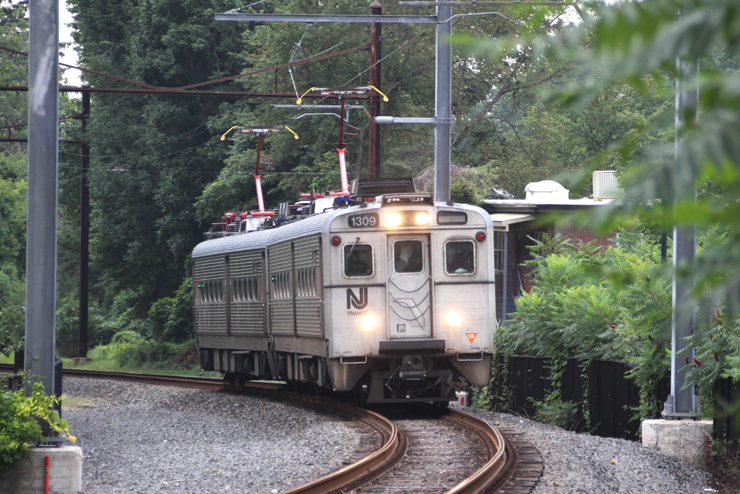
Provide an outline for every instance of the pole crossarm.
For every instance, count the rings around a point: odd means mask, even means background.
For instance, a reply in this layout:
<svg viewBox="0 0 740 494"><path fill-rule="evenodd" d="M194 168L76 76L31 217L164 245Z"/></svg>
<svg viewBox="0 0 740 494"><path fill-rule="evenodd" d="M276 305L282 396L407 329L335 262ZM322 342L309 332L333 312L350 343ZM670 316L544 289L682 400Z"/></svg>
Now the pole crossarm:
<svg viewBox="0 0 740 494"><path fill-rule="evenodd" d="M224 13L215 15L215 21L249 21L266 22L275 21L279 22L328 23L389 23L400 24L405 23L438 24L438 16L418 16L372 15L330 15L308 14L260 14Z"/></svg>
<svg viewBox="0 0 740 494"><path fill-rule="evenodd" d="M417 1L400 1L397 3L401 6L495 6L499 7L512 6L576 6L575 2L566 2L548 1L540 2L492 1L440 1L438 2L421 0Z"/></svg>
<svg viewBox="0 0 740 494"><path fill-rule="evenodd" d="M378 124L437 124L439 119L432 117L433 118L415 117L405 117L383 116L378 116L373 119Z"/></svg>

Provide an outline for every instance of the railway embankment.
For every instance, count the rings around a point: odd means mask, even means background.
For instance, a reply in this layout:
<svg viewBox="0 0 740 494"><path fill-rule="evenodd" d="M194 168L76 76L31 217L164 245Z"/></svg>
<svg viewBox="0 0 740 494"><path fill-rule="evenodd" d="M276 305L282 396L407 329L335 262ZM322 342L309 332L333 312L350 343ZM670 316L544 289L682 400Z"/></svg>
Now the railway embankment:
<svg viewBox="0 0 740 494"><path fill-rule="evenodd" d="M83 492L87 494L145 492L169 492L207 494L212 492L265 493L281 492L343 467L377 446L372 433L343 417L250 396L150 385L70 378L65 378L64 389L71 405L64 411L85 453ZM528 440L540 450L544 466L543 474L532 492L536 494L572 492L649 492L700 493L709 485L704 472L686 463L625 440L607 439L574 433L511 415L470 410L474 414L511 433ZM454 445L450 445L450 454L454 454Z"/></svg>

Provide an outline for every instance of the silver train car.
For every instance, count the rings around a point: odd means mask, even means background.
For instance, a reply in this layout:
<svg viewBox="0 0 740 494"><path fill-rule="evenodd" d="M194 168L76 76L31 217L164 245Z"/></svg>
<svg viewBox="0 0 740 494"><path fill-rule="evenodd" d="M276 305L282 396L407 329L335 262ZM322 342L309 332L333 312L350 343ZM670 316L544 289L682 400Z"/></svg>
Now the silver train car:
<svg viewBox="0 0 740 494"><path fill-rule="evenodd" d="M202 369L220 371L228 380L279 379L317 392L323 389L354 392L360 404L388 402L446 402L455 399L455 391L464 389L468 383L479 387L488 384L496 328L492 220L484 210L470 205L436 203L425 193L387 194L353 206L335 208L280 226L203 241L193 250L194 322Z"/></svg>

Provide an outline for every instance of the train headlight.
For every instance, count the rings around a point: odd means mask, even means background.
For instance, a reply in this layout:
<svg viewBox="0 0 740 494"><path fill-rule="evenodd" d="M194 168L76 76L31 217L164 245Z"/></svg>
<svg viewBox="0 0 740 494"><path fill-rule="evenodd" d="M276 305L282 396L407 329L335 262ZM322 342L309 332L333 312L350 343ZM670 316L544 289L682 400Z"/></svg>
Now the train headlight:
<svg viewBox="0 0 740 494"><path fill-rule="evenodd" d="M462 320L461 316L457 313L455 312L451 312L446 315L446 320L447 324L454 328L459 327L462 321Z"/></svg>
<svg viewBox="0 0 740 494"><path fill-rule="evenodd" d="M391 212L393 213L389 213L386 217L386 221L387 226L391 227L395 227L399 226L402 222L402 218L403 219L401 214L397 212Z"/></svg>
<svg viewBox="0 0 740 494"><path fill-rule="evenodd" d="M414 222L418 225L426 225L430 222L430 218L429 213L421 211L423 212L418 212L414 217Z"/></svg>
<svg viewBox="0 0 740 494"><path fill-rule="evenodd" d="M361 321L361 325L362 329L367 331L371 330L375 328L377 324L377 318L371 315L367 315L363 317Z"/></svg>

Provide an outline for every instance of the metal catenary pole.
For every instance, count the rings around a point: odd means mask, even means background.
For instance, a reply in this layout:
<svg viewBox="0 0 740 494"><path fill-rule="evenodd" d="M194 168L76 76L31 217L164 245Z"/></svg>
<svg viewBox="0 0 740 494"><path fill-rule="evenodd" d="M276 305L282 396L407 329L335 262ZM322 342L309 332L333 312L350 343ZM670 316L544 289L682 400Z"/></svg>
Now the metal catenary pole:
<svg viewBox="0 0 740 494"><path fill-rule="evenodd" d="M450 202L450 171L451 149L451 83L452 47L449 40L452 30L452 6L437 6L437 19L448 21L437 23L436 40L435 86L435 116L437 120L435 128L435 157L434 180L434 200L440 202Z"/></svg>
<svg viewBox="0 0 740 494"><path fill-rule="evenodd" d="M56 274L58 143L58 93L59 9L58 0L31 0L29 5L30 33L28 120L28 196L25 347L24 369L29 377L25 382L25 392L29 394L35 381L42 382L47 393L54 394Z"/></svg>
<svg viewBox="0 0 740 494"><path fill-rule="evenodd" d="M216 21L261 21L317 23L317 22L338 23L369 23L373 24L392 23L410 23L437 24L436 68L435 72L437 77L436 115L437 130L435 134L435 200L449 201L450 191L449 182L450 159L451 101L451 46L448 39L451 29L451 7L439 7L435 16L392 16L377 14L367 15L267 14L252 14L232 13L216 14ZM448 23L438 24L440 18L448 19ZM379 132L374 144L379 145ZM371 126L381 123L376 120ZM379 150L375 159L379 161ZM377 168L377 177L381 173ZM377 55L380 61L380 51ZM440 96L440 92L447 93ZM440 143L440 139L446 141ZM380 65L377 66L379 73Z"/></svg>
<svg viewBox="0 0 740 494"><path fill-rule="evenodd" d="M695 305L691 299L690 292L694 285L693 280L688 280L678 275L677 271L680 266L693 262L696 255L696 229L694 225L673 229L673 281L671 343L671 392L664 406L663 416L667 418L695 417L699 415L698 402L693 385L683 389L686 383L686 371L682 369L684 360L687 364L694 362L694 348L683 353L687 345L685 340L692 333L695 321ZM696 198L696 176L690 172L679 173L680 169L689 171L690 167L680 166L683 159L684 147L680 134L685 124L685 116L690 115L694 120L698 119L698 85L694 86L698 67L697 62L677 60L677 70L675 108L675 143L674 148L676 164L675 189L676 199L680 200L688 194L693 194Z"/></svg>

